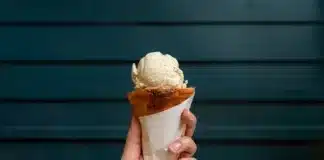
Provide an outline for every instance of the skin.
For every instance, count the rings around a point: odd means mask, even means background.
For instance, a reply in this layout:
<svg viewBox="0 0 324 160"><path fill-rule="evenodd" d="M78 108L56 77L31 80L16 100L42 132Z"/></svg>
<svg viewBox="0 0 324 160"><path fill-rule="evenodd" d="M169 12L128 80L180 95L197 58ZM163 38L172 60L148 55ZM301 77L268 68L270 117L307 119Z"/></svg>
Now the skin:
<svg viewBox="0 0 324 160"><path fill-rule="evenodd" d="M183 111L181 119L182 123L186 124L186 130L184 136L177 139L172 143L169 145L168 150L173 155L174 159L183 160L194 160L193 156L197 150L197 146L193 140L192 137L194 133L196 126L197 121L195 116L188 110L187 109ZM141 130L139 121L136 118L132 117L131 123L129 129L128 134L125 145L124 150L122 157L122 160L143 160L143 158L141 152Z"/></svg>

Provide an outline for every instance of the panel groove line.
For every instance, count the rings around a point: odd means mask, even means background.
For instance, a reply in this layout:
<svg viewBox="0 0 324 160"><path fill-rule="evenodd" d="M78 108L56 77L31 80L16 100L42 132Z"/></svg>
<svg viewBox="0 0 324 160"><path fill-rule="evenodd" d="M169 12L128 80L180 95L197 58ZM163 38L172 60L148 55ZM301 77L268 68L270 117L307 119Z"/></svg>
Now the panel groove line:
<svg viewBox="0 0 324 160"><path fill-rule="evenodd" d="M152 27L165 27L180 26L184 27L197 26L233 26L231 25L240 26L314 26L318 25L320 26L324 25L324 20L317 20L315 21L186 21L169 22L165 21L155 21L147 22L143 21L127 22L95 22L91 21L87 22L88 21L70 22L59 21L53 22L44 22L38 21L40 22L34 21L28 22L0 21L0 27L117 27L115 26L122 27L139 27L143 26Z"/></svg>
<svg viewBox="0 0 324 160"><path fill-rule="evenodd" d="M216 144L223 146L253 146L260 147L264 146L268 147L273 146L282 146L280 147L287 146L293 147L300 146L310 146L319 144L323 142L324 141L318 140L287 140L265 139L234 139L236 138L230 139L199 139L195 138L195 142L200 145L204 145L209 144L211 143ZM125 143L126 138L120 139L116 138L110 139L112 138L0 138L0 143L17 144L26 144L30 143L37 144L44 144L48 143L59 144L65 143L82 144L94 144L92 143L101 144L105 144L107 143L112 144L116 144Z"/></svg>
<svg viewBox="0 0 324 160"><path fill-rule="evenodd" d="M316 64L320 65L324 64L324 58L315 58L293 59L295 58L287 59L271 59L259 58L261 59L243 60L245 59L239 60L195 60L178 60L181 66L191 67L189 66L197 66L220 65L251 65L249 66L261 65L265 66L270 65L316 65ZM100 59L94 60L89 59L87 60L0 60L0 68L9 67L12 65L19 66L88 66L86 65L93 66L103 66L130 65L133 63L137 64L139 60L132 60L104 59Z"/></svg>
<svg viewBox="0 0 324 160"><path fill-rule="evenodd" d="M306 99L302 100L298 99L289 99L285 100L285 99L281 100L273 99L264 100L260 99L253 100L235 99L223 100L225 99L213 99L207 100L199 99L195 99L195 103L210 105L230 105L228 104L237 105L262 105L267 104L278 105L299 106L307 104L308 105L322 105L324 104L324 100ZM47 104L51 103L62 104L71 104L90 103L94 104L99 103L105 103L109 102L114 103L124 103L128 101L126 96L125 98L81 98L77 99L65 98L58 99L56 98L46 99L42 98L37 99L33 99L11 98L0 98L0 104Z"/></svg>

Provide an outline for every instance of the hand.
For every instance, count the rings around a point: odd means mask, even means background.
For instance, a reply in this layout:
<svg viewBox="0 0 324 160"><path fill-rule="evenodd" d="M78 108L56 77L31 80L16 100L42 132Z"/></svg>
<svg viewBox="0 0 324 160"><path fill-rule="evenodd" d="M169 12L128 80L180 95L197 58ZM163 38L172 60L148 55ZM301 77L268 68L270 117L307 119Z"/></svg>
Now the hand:
<svg viewBox="0 0 324 160"><path fill-rule="evenodd" d="M189 110L185 109L182 114L181 119L184 124L186 124L186 130L184 136L176 140L171 144L169 146L169 150L174 156L175 157L180 160L191 160L197 149L197 147L195 143L192 139L192 137L194 133L197 121L196 118ZM143 159L141 151L142 150L141 145L141 130L139 121L136 118L132 117L132 118L125 145L123 154L122 156L122 160L141 160Z"/></svg>

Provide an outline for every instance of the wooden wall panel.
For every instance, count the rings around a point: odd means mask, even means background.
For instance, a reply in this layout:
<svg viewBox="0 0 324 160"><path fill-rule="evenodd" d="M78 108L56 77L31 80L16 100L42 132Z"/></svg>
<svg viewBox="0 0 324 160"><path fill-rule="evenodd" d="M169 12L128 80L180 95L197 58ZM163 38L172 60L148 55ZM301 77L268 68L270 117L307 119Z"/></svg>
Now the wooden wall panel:
<svg viewBox="0 0 324 160"><path fill-rule="evenodd" d="M257 60L313 60L321 56L321 38L320 34L323 27L319 26L269 26L265 25L259 26L216 25L212 26L201 26L125 26L121 27L111 26L100 26L92 27L88 26L70 27L63 26L57 27L53 26L45 27L0 27L0 60L87 60L91 59L104 60L137 60L147 52L158 51L171 54L182 61L206 61Z"/></svg>
<svg viewBox="0 0 324 160"><path fill-rule="evenodd" d="M185 78L189 80L189 84L197 88L196 100L283 100L288 99L298 100L321 99L324 95L324 87L322 83L324 79L319 65L257 65L222 65L213 64L209 65L188 65L182 67L185 74ZM108 66L8 66L0 70L0 74L7 75L0 78L0 88L3 90L0 93L0 98L31 99L126 99L127 92L132 91L132 84L130 74L131 68L131 64L126 65Z"/></svg>
<svg viewBox="0 0 324 160"><path fill-rule="evenodd" d="M9 103L0 105L3 116L0 117L1 123L0 134L0 138L19 138L23 137L28 138L65 138L108 139L125 139L130 118L130 105L126 102L113 103L113 102L64 103L43 103L17 104ZM299 140L309 140L324 139L324 108L319 105L309 105L311 104L299 105L253 104L238 105L230 104L205 104L197 102L192 105L192 111L196 114L199 121L195 136L197 140L210 140L235 139L260 139Z"/></svg>
<svg viewBox="0 0 324 160"><path fill-rule="evenodd" d="M120 156L123 145L120 143L97 143L99 142L89 143L80 142L75 143L53 142L46 143L36 143L31 146L29 143L20 143L8 144L0 143L0 156L2 160L27 160L25 158L38 160L45 159L57 159L66 160L75 159L80 160L103 159L120 159ZM262 146L264 147L246 146L227 146L202 144L198 153L197 159L207 159L212 157L218 160L228 160L244 159L255 160L259 159L268 160L281 160L292 159L297 160L314 159L313 149L306 147L290 147L286 146L280 147L270 147Z"/></svg>
<svg viewBox="0 0 324 160"><path fill-rule="evenodd" d="M154 1L148 2L144 0L135 1L123 0L112 0L108 1L102 0L51 0L47 1L35 0L26 1L20 0L2 0L0 3L0 21L23 21L21 22L40 21L44 22L53 21L61 21L65 22L86 21L92 22L111 21L125 22L134 21L279 21L298 21L317 20L320 18L317 11L318 1L314 0L294 0L276 1L264 0L252 1L246 0L224 1L205 0L201 1L189 0L184 0L174 1L170 0L164 1Z"/></svg>
<svg viewBox="0 0 324 160"><path fill-rule="evenodd" d="M192 110L198 116L198 123L195 139L199 147L196 157L200 159L256 159L269 160L294 159L299 160L323 159L324 112L323 59L323 2L314 0L248 0L220 1L210 0L196 1L190 0L168 1L90 0L53 0L45 1L1 0L0 5L0 160L59 159L73 159L77 160L98 159L119 159L121 154L130 115L130 107L126 100L126 93L132 89L130 77L131 64L149 51L161 51L172 55L179 59L185 74L191 85L197 87L197 93Z"/></svg>

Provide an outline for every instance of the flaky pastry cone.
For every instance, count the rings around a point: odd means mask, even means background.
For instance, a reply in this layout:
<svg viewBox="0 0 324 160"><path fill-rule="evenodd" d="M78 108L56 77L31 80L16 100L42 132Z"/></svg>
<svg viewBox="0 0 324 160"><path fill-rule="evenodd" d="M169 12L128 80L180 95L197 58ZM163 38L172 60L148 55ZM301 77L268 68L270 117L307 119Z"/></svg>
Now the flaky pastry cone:
<svg viewBox="0 0 324 160"><path fill-rule="evenodd" d="M130 103L132 106L133 116L138 117L145 116L161 112L168 109L180 104L191 96L192 96L196 89L192 88L187 88L165 89L158 89L154 88L156 89L136 89L128 94L128 99Z"/></svg>

